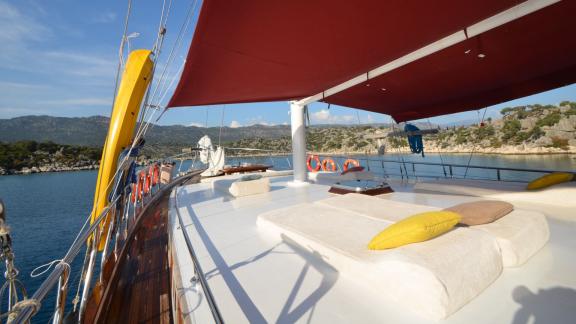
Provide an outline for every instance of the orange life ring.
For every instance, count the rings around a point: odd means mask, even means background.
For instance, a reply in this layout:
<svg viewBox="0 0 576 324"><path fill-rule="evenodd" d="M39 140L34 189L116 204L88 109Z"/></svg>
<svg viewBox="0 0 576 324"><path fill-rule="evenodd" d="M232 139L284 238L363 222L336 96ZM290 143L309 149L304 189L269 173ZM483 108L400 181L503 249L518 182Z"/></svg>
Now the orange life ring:
<svg viewBox="0 0 576 324"><path fill-rule="evenodd" d="M348 170L350 164L351 164L355 167L359 167L360 165L358 161L354 159L348 159L344 162L343 167L344 172Z"/></svg>
<svg viewBox="0 0 576 324"><path fill-rule="evenodd" d="M307 166L308 170L312 172L316 172L320 170L321 168L321 163L319 157L315 155L309 155L307 159ZM312 167L312 161L316 162L314 167Z"/></svg>
<svg viewBox="0 0 576 324"><path fill-rule="evenodd" d="M329 158L325 158L322 162L322 170L325 171L332 171L332 172L337 170L336 165L333 159ZM328 169L328 164L331 167L329 168Z"/></svg>
<svg viewBox="0 0 576 324"><path fill-rule="evenodd" d="M143 171L142 170L139 174L137 185L137 197L140 202L142 199L144 182L145 180L145 172Z"/></svg>
<svg viewBox="0 0 576 324"><path fill-rule="evenodd" d="M131 186L132 191L131 194L131 199L132 203L135 203L136 201L136 194L137 184L135 183L134 182Z"/></svg>
<svg viewBox="0 0 576 324"><path fill-rule="evenodd" d="M145 172L145 181L144 190L144 194L148 194L150 193L151 185L151 180L152 178L150 172Z"/></svg>
<svg viewBox="0 0 576 324"><path fill-rule="evenodd" d="M152 185L155 186L158 184L159 184L160 176L159 167L158 163L155 163L152 170Z"/></svg>

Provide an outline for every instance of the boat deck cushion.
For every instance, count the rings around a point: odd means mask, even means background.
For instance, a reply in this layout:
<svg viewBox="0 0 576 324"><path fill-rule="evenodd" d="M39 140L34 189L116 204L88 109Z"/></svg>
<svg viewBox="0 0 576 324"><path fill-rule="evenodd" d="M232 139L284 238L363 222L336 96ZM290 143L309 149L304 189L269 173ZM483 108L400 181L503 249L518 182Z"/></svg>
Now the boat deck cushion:
<svg viewBox="0 0 576 324"><path fill-rule="evenodd" d="M526 184L519 182L501 182L486 180L446 179L435 180L419 182L414 185L415 189L424 191L473 196L516 202L535 203L547 205L557 205L569 207L576 207L576 199L572 199L576 194L576 182L566 182L550 187L545 190L531 191L526 191Z"/></svg>
<svg viewBox="0 0 576 324"><path fill-rule="evenodd" d="M453 313L478 295L498 277L502 270L502 259L496 242L488 233L467 228L457 228L426 242L410 244L392 250L373 251L366 248L369 238L394 223L386 220L363 216L356 213L312 203L308 203L275 210L258 216L258 225L261 229L277 235L285 235L319 254L343 275L350 276L354 281L371 289L385 302L394 301L405 309L415 311L430 319L436 320L444 318Z"/></svg>
<svg viewBox="0 0 576 324"><path fill-rule="evenodd" d="M268 177L263 177L258 179L246 181L240 181L240 179L229 179L217 180L212 183L214 189L222 191L230 194L235 197L241 197L258 194L265 193L270 191L270 181Z"/></svg>
<svg viewBox="0 0 576 324"><path fill-rule="evenodd" d="M475 226L471 227L472 229L485 231L496 238L502 254L504 267L513 267L522 265L548 242L550 235L548 224L545 216L538 212L525 210L516 210L492 223Z"/></svg>
<svg viewBox="0 0 576 324"><path fill-rule="evenodd" d="M460 223L471 226L476 225L487 224L499 219L513 211L514 208L512 204L503 201L491 200L487 200L483 201L476 201L459 204L445 209L460 214L462 218Z"/></svg>
<svg viewBox="0 0 576 324"><path fill-rule="evenodd" d="M470 227L471 230L481 230L486 232L496 239L502 252L503 263L504 267L512 267L524 264L527 260L544 246L549 238L549 230L546 218L542 213L520 209L516 209L505 216L489 224ZM407 203L357 194L349 194L336 196L315 202L316 204L335 209L350 211L360 215L392 222L396 222L415 213L439 210L441 208Z"/></svg>

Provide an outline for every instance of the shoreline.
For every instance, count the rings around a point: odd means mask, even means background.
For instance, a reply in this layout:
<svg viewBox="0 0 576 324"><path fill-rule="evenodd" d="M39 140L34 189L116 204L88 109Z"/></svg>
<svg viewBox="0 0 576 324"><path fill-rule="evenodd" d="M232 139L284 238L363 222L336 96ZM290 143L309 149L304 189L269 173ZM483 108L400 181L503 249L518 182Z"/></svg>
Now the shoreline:
<svg viewBox="0 0 576 324"><path fill-rule="evenodd" d="M508 151L478 150L474 151L470 150L466 150L450 151L429 149L431 150L425 150L425 154L432 154L436 155L443 154L466 154L489 155L518 156L537 156L552 155L556 156L565 155L572 156L572 159L576 159L576 151L526 151L520 150ZM98 164L79 167L48 167L44 166L40 167L25 168L21 170L7 170L0 168L0 176L17 175L26 175L42 173L72 172L77 171L91 171L100 169ZM410 150L404 149L399 150L393 149L382 155L379 155L377 151L371 152L308 152L312 155L327 156L340 156L344 157L349 156L365 155L369 156L381 156L403 154L411 154ZM292 153L287 152L283 153L257 154L253 155L227 156L231 158L269 157L289 156Z"/></svg>
<svg viewBox="0 0 576 324"><path fill-rule="evenodd" d="M48 167L40 167L24 168L21 170L8 170L0 169L0 176L19 175L27 175L45 173L73 172L76 171L91 171L99 169L99 165L88 165L90 166L74 167L63 167L44 169Z"/></svg>

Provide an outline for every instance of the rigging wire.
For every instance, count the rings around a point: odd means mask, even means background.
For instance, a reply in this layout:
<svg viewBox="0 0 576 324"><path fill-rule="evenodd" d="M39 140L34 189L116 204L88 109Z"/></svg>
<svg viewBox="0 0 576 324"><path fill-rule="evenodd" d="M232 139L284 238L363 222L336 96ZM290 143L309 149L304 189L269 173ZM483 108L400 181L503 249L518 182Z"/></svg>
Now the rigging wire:
<svg viewBox="0 0 576 324"><path fill-rule="evenodd" d="M447 174L446 173L443 157L442 158L441 146L440 149L438 151L439 157L441 161L443 171L445 178ZM432 129L432 124L429 117L427 119L430 129Z"/></svg>
<svg viewBox="0 0 576 324"><path fill-rule="evenodd" d="M164 68L159 79L159 82L153 92L151 97L150 102L154 102L158 90L164 86L166 82L167 78L165 78L166 72L176 56L177 51L181 48L183 37L187 30L194 15L195 9L198 2L199 1L195 0L191 3L186 18L180 29L174 44L170 52Z"/></svg>
<svg viewBox="0 0 576 324"><path fill-rule="evenodd" d="M466 178L472 158L476 150L477 144L475 141L473 148L472 152L471 152L465 169L464 178ZM480 117L480 112L478 109L479 124L479 128L484 122L484 120L488 107L486 107L483 114L481 120Z"/></svg>
<svg viewBox="0 0 576 324"><path fill-rule="evenodd" d="M172 0L170 0L169 5L168 3L168 7L166 10L166 0L163 0L162 10L161 13L160 20L158 28L158 33L156 39L152 48L152 52L156 52L157 49L161 49L163 40L166 30L166 24L171 10L172 4ZM166 15L164 15L165 9L166 11ZM159 57L159 51L157 57Z"/></svg>
<svg viewBox="0 0 576 324"><path fill-rule="evenodd" d="M224 105L222 106L221 119L219 134L218 141L218 146L221 146L221 140L223 127L224 121L225 112L226 108L226 105Z"/></svg>
<svg viewBox="0 0 576 324"><path fill-rule="evenodd" d="M149 128L150 122L152 118L157 110L155 108L145 124L140 123L138 131L128 150L128 152L119 163L117 168L114 174L106 185L106 191L110 188L112 184L116 182L116 189L112 192L117 192L117 188L120 184L120 181L116 181L120 171L124 169L127 161L128 161L140 138ZM132 9L132 1L128 0L128 7L124 25L124 29L119 51L119 61L116 76L113 99L114 104L117 95L120 72L124 64L123 53L129 21ZM92 210L88 215L84 223L78 232L73 242L67 251L64 258L52 261L48 267L44 272L48 270L52 265L59 261L60 262L67 257L73 247L88 224L92 217L94 210ZM161 28L154 47L158 54L155 58L158 58L163 43L164 33L164 29ZM147 113L147 105L145 104L140 119L142 121ZM105 195L96 197L95 206L99 203L101 199L106 199ZM164 23L166 23L172 2L171 0L170 1ZM110 205L115 204L121 196L118 196L110 202ZM149 90L148 92L144 103L149 102ZM190 12L196 5L197 1L194 1L194 5L192 6ZM189 22L189 18L188 17L186 25L187 26ZM181 34L179 38L181 42ZM112 112L114 106L112 104ZM67 263L65 266L69 266ZM163 9L165 6L164 2Z"/></svg>
<svg viewBox="0 0 576 324"><path fill-rule="evenodd" d="M405 174L406 172L406 177L408 180L408 174L404 158L400 149L400 145L397 145L396 147L398 154L396 155L396 159L400 165L401 174L402 173L402 166L404 169ZM394 126L398 125L393 119L391 115L390 114L390 118L392 126L392 131L395 132L396 132L396 127ZM403 177L402 174L401 175L403 179ZM396 143L399 144L400 144L401 143Z"/></svg>
<svg viewBox="0 0 576 324"><path fill-rule="evenodd" d="M150 106L149 103L153 103L159 88L164 85L167 79L164 77L170 65L173 61L177 51L176 49L181 47L183 36L186 32L190 24L191 18L195 15L193 15L197 6L198 1L194 0L191 4L187 13L187 17L181 26L176 40L170 52L166 65L165 65L160 78L155 88L149 97L150 91L148 91L146 100L144 105L143 120L147 113L147 108ZM152 113L145 123L141 124L135 137L135 142L152 128L156 125L154 124L150 125L152 118L157 111L157 109L153 109ZM156 120L157 121L163 116L167 109L168 108L164 108L160 115ZM169 87L165 91L163 98L167 94ZM183 61L182 68L185 66ZM171 85L175 79L173 79ZM158 102L158 107L160 102Z"/></svg>

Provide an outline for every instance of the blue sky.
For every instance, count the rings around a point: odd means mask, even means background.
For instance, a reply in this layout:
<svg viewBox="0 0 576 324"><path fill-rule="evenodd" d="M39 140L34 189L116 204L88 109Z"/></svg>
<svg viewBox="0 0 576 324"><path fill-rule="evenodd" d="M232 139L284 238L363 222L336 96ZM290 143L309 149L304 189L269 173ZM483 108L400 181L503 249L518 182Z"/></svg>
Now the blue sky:
<svg viewBox="0 0 576 324"><path fill-rule="evenodd" d="M109 0L104 1L30 0L0 0L0 119L26 115L78 116L109 115L115 74L118 60L118 49L122 33L127 1ZM224 109L224 125L234 127L255 124L285 124L289 122L289 107L287 102L266 103L171 109L160 120L159 124L205 125L216 126L221 124ZM131 48L151 48L155 38L162 5L162 0L133 0L133 9L127 34L136 33L140 36L131 39ZM363 123L390 122L389 116L333 106L328 111L326 104L317 103L310 106L311 124L339 123L352 124ZM531 103L556 104L564 100L576 101L576 84L566 87L487 108L487 117L499 117L499 110L504 107ZM173 0L174 4L169 22L164 57L173 44L178 30L185 18L185 12L190 4L189 0ZM473 121L478 119L478 113L473 111L453 115L431 118L430 122L443 124L459 121ZM173 63L169 66L167 75L174 76L182 64L191 36L191 28ZM159 66L160 72L165 66L161 61ZM170 84L170 77L165 83Z"/></svg>

